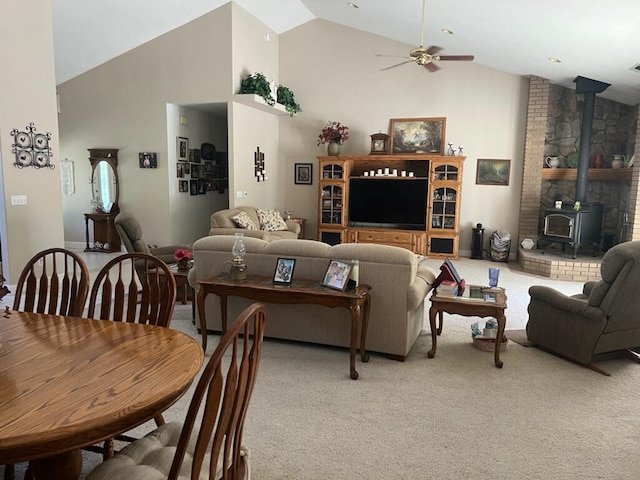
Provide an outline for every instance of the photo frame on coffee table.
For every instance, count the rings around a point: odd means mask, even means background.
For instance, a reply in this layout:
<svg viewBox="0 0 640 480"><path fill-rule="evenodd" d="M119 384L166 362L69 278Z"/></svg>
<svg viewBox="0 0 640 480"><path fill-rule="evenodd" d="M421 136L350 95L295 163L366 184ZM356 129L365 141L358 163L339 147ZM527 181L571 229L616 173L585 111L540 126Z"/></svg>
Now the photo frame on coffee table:
<svg viewBox="0 0 640 480"><path fill-rule="evenodd" d="M274 272L273 281L274 284L280 284L289 285L292 283L294 270L296 261L295 259L287 258L278 258L276 264Z"/></svg>
<svg viewBox="0 0 640 480"><path fill-rule="evenodd" d="M324 286L334 289L344 291L347 285L350 271L353 266L352 262L347 262L339 260L331 260L328 266L321 283Z"/></svg>

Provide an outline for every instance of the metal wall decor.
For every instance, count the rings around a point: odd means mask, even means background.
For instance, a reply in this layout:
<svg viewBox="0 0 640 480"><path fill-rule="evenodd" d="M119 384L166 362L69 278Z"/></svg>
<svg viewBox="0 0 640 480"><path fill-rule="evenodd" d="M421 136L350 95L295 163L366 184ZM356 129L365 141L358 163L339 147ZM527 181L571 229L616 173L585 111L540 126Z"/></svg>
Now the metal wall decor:
<svg viewBox="0 0 640 480"><path fill-rule="evenodd" d="M264 153L260 151L258 146L254 155L254 173L256 178L258 182L265 181L268 179L266 172L265 163Z"/></svg>
<svg viewBox="0 0 640 480"><path fill-rule="evenodd" d="M54 169L55 165L50 163L50 159L53 155L50 148L49 143L51 136L51 132L43 133L36 133L36 127L32 121L23 131L14 128L11 133L14 138L14 144L12 144L13 152L16 156L15 166L22 168L31 166L37 169L47 167L45 168Z"/></svg>

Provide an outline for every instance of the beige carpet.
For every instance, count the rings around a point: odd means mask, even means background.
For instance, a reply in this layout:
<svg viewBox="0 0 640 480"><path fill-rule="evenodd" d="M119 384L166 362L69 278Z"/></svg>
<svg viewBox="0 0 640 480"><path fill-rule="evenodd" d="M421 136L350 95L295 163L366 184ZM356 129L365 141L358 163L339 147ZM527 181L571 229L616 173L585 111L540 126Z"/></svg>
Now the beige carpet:
<svg viewBox="0 0 640 480"><path fill-rule="evenodd" d="M516 330L506 330L505 335L512 341L517 343L522 346L527 347L533 347L535 344L529 341L527 337L526 329L518 329Z"/></svg>
<svg viewBox="0 0 640 480"><path fill-rule="evenodd" d="M356 363L361 378L355 382L348 377L348 350L270 340L266 341L262 363L245 430L244 442L250 449L253 480L309 480L332 479L358 480L433 479L512 480L516 479L591 480L599 479L636 480L640 475L640 424L638 388L640 381L640 365L624 358L600 363L611 374L609 378L534 348L525 348L511 341L502 355L503 369L494 368L492 354L472 347L470 324L479 319L447 315L435 359L426 358L432 342L427 327L403 364L373 353L368 364ZM521 278L516 272L502 272L501 277L510 290L508 325L512 329L523 328L526 321L526 284L530 281L549 284L547 280ZM198 337L187 306L178 306L173 326ZM167 420L183 419L191 392L165 413ZM85 473L100 460L95 454L85 454ZM469 263L462 262L461 275L472 277ZM478 278L485 276L487 262L478 262ZM208 358L216 343L216 336L210 336ZM566 285L567 290L580 290L580 284Z"/></svg>

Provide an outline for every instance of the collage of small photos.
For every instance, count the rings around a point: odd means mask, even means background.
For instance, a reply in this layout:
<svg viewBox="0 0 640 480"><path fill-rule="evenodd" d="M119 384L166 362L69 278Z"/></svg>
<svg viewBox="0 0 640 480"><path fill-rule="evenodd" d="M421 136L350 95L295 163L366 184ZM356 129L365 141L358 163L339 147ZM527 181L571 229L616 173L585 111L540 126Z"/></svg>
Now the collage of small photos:
<svg viewBox="0 0 640 480"><path fill-rule="evenodd" d="M193 149L189 148L189 140L185 137L177 137L176 141L177 155L177 165L178 191L182 193L190 193L190 195L198 195L213 192L224 194L228 184L228 158L226 152L217 152L215 146L210 143L204 143L198 148Z"/></svg>

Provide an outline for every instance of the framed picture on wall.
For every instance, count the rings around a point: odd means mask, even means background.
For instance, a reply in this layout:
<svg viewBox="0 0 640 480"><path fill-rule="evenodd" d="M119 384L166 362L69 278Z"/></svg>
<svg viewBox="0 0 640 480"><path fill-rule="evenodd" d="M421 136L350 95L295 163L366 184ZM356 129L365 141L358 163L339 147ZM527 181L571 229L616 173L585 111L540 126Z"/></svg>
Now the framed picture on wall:
<svg viewBox="0 0 640 480"><path fill-rule="evenodd" d="M294 174L294 184L301 184L312 185L312 163L295 163L294 166L295 169Z"/></svg>
<svg viewBox="0 0 640 480"><path fill-rule="evenodd" d="M437 117L433 118L409 118L391 119L391 137L390 141L391 145L391 153L396 154L409 153L414 154L419 154L444 155L446 118L444 117Z"/></svg>
<svg viewBox="0 0 640 480"><path fill-rule="evenodd" d="M179 180L179 192L184 193L188 192L189 190L189 182L186 180Z"/></svg>
<svg viewBox="0 0 640 480"><path fill-rule="evenodd" d="M187 161L189 153L188 142L188 138L182 137L177 137L177 159L180 161Z"/></svg>
<svg viewBox="0 0 640 480"><path fill-rule="evenodd" d="M198 195L198 180L191 180L189 181L190 189L190 195Z"/></svg>
<svg viewBox="0 0 640 480"><path fill-rule="evenodd" d="M157 168L157 153L149 152L139 152L139 168Z"/></svg>
<svg viewBox="0 0 640 480"><path fill-rule="evenodd" d="M477 169L476 184L483 185L493 185L508 186L509 184L510 170L510 159L477 159Z"/></svg>

